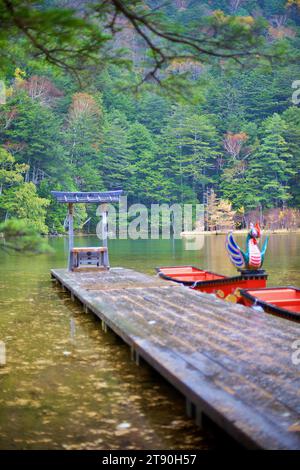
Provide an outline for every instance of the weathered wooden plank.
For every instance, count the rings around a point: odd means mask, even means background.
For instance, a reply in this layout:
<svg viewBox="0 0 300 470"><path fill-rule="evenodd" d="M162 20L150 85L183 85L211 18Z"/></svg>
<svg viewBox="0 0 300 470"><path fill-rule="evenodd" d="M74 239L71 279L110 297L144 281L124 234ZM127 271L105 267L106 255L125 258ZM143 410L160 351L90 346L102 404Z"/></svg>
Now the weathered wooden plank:
<svg viewBox="0 0 300 470"><path fill-rule="evenodd" d="M83 253L87 252L96 253L100 253L106 251L107 251L107 247L74 247L73 249L72 247L72 252L75 253L79 253L83 252Z"/></svg>
<svg viewBox="0 0 300 470"><path fill-rule="evenodd" d="M206 322L201 322L203 316L198 315L197 320L190 321L189 317L184 320L190 324L193 334L191 338L190 334L187 339L187 344L190 344L191 339L196 338L201 334L201 345L206 344L210 344L213 349L225 353L220 348L220 344L225 341L230 345L234 344L237 347L233 350L227 350L227 356L235 358L236 354L243 355L245 347L253 347L253 342L249 336L235 334L226 336L227 330L222 336L218 336L215 330L216 323L213 329L206 328ZM165 311L162 304L160 310L153 311L141 297L140 293L135 292L136 296L130 289L130 295L125 296L127 303L132 304L132 310L136 306L143 310L143 314L147 319L147 313L156 317L156 321L160 320L162 314L164 318L163 326L164 325L167 333L171 323L172 333L174 333L174 328L181 328L182 316L178 314L180 307L174 304L172 310ZM265 338L260 342L256 341L255 354L265 354ZM252 363L255 361L247 362L249 355L244 358L246 363L251 369L249 372L253 373L257 366ZM300 377L296 378L294 372L285 378L292 381L297 380L300 390ZM286 359L290 360L290 348L285 355ZM282 373L286 372L286 360L283 364ZM147 295L148 298L152 295L153 289L149 289ZM116 294L120 297L124 294L119 290ZM275 366L278 374L278 360ZM272 353L275 351L273 350L269 357L273 359ZM274 361L272 361L271 367L274 368ZM177 313L174 311L176 306ZM179 331L179 336L182 338ZM275 347L279 344L276 343ZM236 367L236 359L235 364Z"/></svg>
<svg viewBox="0 0 300 470"><path fill-rule="evenodd" d="M299 325L285 320L260 313L240 306L227 304L211 296L187 289L177 284L167 283L160 279L122 268L115 268L109 271L100 273L71 273L65 270L53 270L52 275L60 281L73 295L81 300L87 309L92 311L129 344L136 359L140 356L146 360L187 397L188 401L196 405L198 416L203 411L235 438L247 446L280 449L300 449L300 378L299 369L291 363L291 343L300 336Z"/></svg>
<svg viewBox="0 0 300 470"><path fill-rule="evenodd" d="M248 378L238 374L234 367L231 368L231 372L229 375L227 364L223 365L215 362L215 358L206 353L206 357L200 354L197 355L198 361L198 366L195 362L195 351L194 344L191 344L191 336L186 337L186 333L183 328L180 335L174 334L174 329L165 328L165 323L148 338L155 342L159 341L160 345L167 344L173 348L177 353L196 368L202 365L203 358L207 364L210 360L210 365L213 370L216 377L212 379L217 381L220 387L232 394L236 394L236 391L244 396L244 403L246 403L259 412L265 411L266 416L270 416L276 426L278 421L283 422L287 416L291 419L296 420L300 410L300 403L299 396L295 395L295 385L299 388L299 382L292 387L288 379L285 385L285 397L289 404L289 408L285 404L281 403L281 398L282 390L275 381L273 390L268 391L266 385L269 382L264 379L262 385L257 377L255 367L248 371ZM135 326L137 326L137 321L139 321L138 327L143 330L147 329L147 309L140 304L139 311L135 310ZM132 309L129 300L126 296L119 295L114 306L119 311L122 305L122 314L129 316ZM236 364L236 359L231 358L232 365ZM193 340L198 337L193 330ZM192 354L194 354L193 361L188 361ZM294 411L291 408L293 405Z"/></svg>
<svg viewBox="0 0 300 470"><path fill-rule="evenodd" d="M193 335L187 335L181 328L181 323L182 317L171 310L164 312L162 308L153 312L143 297L140 305L138 302L138 297L130 290L131 295L126 297L126 302L133 311L136 306L141 310L146 318L148 313L157 317L156 321L160 321L160 314L164 315L164 319L163 326L165 330L164 335L168 334L168 330L172 327L172 334L176 333L176 328L179 328L178 335L182 340L186 337L186 343L189 344L194 341L201 340L201 349L206 348L209 355L211 350L213 354L213 360L218 360L217 357L220 357L222 363L224 357L225 361L224 367L237 369L242 369L243 373L255 377L260 359L260 355L265 355L265 342L260 342L256 341L255 350L253 347L253 341L248 337L236 336L236 342L233 343L231 336L226 337L226 335L220 336L215 328L211 330L206 328L205 322L199 325L195 321L191 322L187 318L185 321L190 324L193 331ZM270 353L267 355L269 359L269 367L265 359L264 364L264 372L268 372L264 385L268 383L274 388L274 375L280 377L276 382L281 379L285 381L292 382L296 381L300 391L300 382L299 378L295 378L294 372L286 368L286 361L278 361L274 364L274 349L271 348ZM121 302L121 296L123 303L124 297L121 290L115 292ZM252 354L245 354L244 350L250 347L254 350ZM149 289L146 297L149 298L154 289ZM240 359L237 368L236 354ZM290 361L290 349L286 359ZM194 346L195 351L197 347L197 342ZM173 320L171 325L170 323L171 317ZM232 350L232 344L236 347ZM224 341L226 341L226 345L224 347ZM249 357L253 359L249 362ZM278 393L281 391L279 387Z"/></svg>
<svg viewBox="0 0 300 470"><path fill-rule="evenodd" d="M194 332L193 338L196 332L200 334L204 332L207 338L211 337L214 343L226 345L230 349L226 351L228 355L237 353L239 354L244 353L245 349L249 348L253 348L253 337L249 336L249 328L246 332L238 325L227 324L222 321L217 321L220 317L218 310L213 304L203 305L198 306L198 315L194 312L183 316L182 309L185 305L186 310L190 310L190 303L186 305L175 303L172 295L172 302L166 302L162 294L159 301L160 311L162 315L175 316L179 321L183 319L190 325ZM257 325L254 324L252 331L255 335L256 339L255 344L255 354L264 355L268 355L273 359L272 352L267 354L265 341L268 339L274 345L282 345L282 338L277 340L277 333L272 329L273 333L270 339L270 329L264 329L264 334L260 334L263 330L257 331ZM282 349L282 355L290 360L290 343L287 347ZM155 301L155 295L152 296L151 288L147 294L148 299ZM227 311L223 312L225 306L222 306L221 314L228 316ZM239 312L241 316L245 309L239 306ZM280 362L276 362L276 370L280 366ZM178 302L178 297L176 294L176 299ZM238 347L242 343L242 348ZM286 367L285 361L283 366ZM228 308L228 304L224 305ZM133 296L132 301L135 301ZM178 326L180 329L180 322Z"/></svg>

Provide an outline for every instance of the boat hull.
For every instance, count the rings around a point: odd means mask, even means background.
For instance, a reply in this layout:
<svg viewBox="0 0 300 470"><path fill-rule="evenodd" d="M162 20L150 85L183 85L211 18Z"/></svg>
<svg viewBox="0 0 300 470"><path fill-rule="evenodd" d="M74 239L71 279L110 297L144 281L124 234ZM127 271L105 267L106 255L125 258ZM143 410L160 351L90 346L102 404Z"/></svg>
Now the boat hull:
<svg viewBox="0 0 300 470"><path fill-rule="evenodd" d="M300 323L300 289L292 286L288 287L283 287L259 289L246 289L241 291L241 295L244 301L244 304L250 307L259 306L263 308L265 312L289 319Z"/></svg>
<svg viewBox="0 0 300 470"><path fill-rule="evenodd" d="M156 268L159 276L167 280L179 283L189 287L193 289L208 293L213 294L222 299L237 303L245 303L240 293L240 289L257 289L266 287L267 275L264 270L256 271L242 271L239 276L229 277L205 270L201 270L193 266L169 266L165 267Z"/></svg>

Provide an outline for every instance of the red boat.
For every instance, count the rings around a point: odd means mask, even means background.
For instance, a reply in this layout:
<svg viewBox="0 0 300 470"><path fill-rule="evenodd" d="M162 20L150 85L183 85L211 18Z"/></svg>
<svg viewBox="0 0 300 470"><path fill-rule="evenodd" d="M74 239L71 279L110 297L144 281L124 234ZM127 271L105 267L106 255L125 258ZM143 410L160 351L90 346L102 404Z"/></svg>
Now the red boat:
<svg viewBox="0 0 300 470"><path fill-rule="evenodd" d="M246 289L241 291L241 294L246 306L261 306L266 312L287 318L296 321L300 322L300 289L291 286L289 287L282 287L258 289Z"/></svg>
<svg viewBox="0 0 300 470"><path fill-rule="evenodd" d="M240 275L231 277L200 269L193 266L169 266L156 268L159 276L167 280L176 282L197 290L198 290L208 293L212 293L223 299L233 302L243 303L243 299L240 294L240 289L254 288L254 289L267 287L266 286L267 275L264 270L258 270L254 271L248 270L242 270Z"/></svg>

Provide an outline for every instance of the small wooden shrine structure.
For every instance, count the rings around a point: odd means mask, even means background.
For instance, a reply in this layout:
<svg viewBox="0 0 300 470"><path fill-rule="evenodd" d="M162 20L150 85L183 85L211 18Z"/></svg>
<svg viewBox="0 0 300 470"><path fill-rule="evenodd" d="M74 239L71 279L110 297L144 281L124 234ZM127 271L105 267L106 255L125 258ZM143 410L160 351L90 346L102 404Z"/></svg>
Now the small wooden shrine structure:
<svg viewBox="0 0 300 470"><path fill-rule="evenodd" d="M101 192L77 192L51 191L51 193L58 203L64 203L68 204L68 230L69 234L68 259L68 271L74 271L86 269L109 269L109 261L107 241L107 221L108 203L119 202L119 199L123 192L122 190L115 190L117 191ZM87 204L94 203L101 204L102 224L102 234L103 246L99 247L74 247L74 226L73 222L74 216L74 204L78 203Z"/></svg>

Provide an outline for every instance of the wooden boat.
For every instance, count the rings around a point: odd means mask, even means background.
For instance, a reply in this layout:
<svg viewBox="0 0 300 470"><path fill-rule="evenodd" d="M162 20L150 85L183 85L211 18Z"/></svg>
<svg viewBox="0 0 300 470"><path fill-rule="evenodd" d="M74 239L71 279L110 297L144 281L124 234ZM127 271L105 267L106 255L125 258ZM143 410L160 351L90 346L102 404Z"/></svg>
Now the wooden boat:
<svg viewBox="0 0 300 470"><path fill-rule="evenodd" d="M263 270L258 270L254 271L248 270L242 270L240 275L230 277L197 268L193 266L167 266L156 268L158 275L164 279L182 284L191 288L216 295L220 298L234 302L243 303L243 299L240 294L240 289L254 288L255 289L266 287L267 273Z"/></svg>
<svg viewBox="0 0 300 470"><path fill-rule="evenodd" d="M284 317L296 321L300 322L300 289L292 286L287 287L282 287L258 289L246 289L241 290L241 295L246 306L261 306L266 312Z"/></svg>

